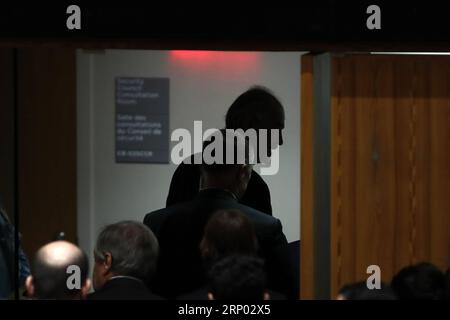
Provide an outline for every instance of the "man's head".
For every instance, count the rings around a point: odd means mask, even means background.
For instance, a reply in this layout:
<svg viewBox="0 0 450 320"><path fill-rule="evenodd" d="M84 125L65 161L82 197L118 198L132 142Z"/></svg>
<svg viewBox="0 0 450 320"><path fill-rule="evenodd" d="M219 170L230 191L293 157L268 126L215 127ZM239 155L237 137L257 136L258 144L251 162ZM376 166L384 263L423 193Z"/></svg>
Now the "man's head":
<svg viewBox="0 0 450 320"><path fill-rule="evenodd" d="M445 276L440 270L430 263L422 263L415 265L406 267L399 271L393 278L391 282L391 286L400 300L439 300L444 297L445 287Z"/></svg>
<svg viewBox="0 0 450 320"><path fill-rule="evenodd" d="M284 109L281 103L269 89L261 86L254 86L240 95L232 104L229 108L226 115L226 128L233 129L243 129L244 131L248 129L254 129L258 131L260 129L279 129L279 138L277 143L275 140L272 146L270 139L267 140L269 157L270 155L271 146L275 147L283 144L282 130L284 129L285 121ZM268 137L270 138L270 133Z"/></svg>
<svg viewBox="0 0 450 320"><path fill-rule="evenodd" d="M99 290L111 277L118 276L130 276L146 281L152 276L155 271L159 248L158 242L155 236L151 230L143 224L135 221L124 221L106 226L99 234L94 252L95 263L94 268L93 279L94 289Z"/></svg>
<svg viewBox="0 0 450 320"><path fill-rule="evenodd" d="M266 277L263 260L254 256L236 255L231 255L217 261L211 268L208 274L209 282L208 299L213 300L268 300L269 296L266 290Z"/></svg>
<svg viewBox="0 0 450 320"><path fill-rule="evenodd" d="M203 145L203 150L202 154L203 162L201 166L201 188L218 188L225 189L233 193L238 198L242 197L246 190L255 160L254 150L242 134L231 130L218 130L206 139Z"/></svg>
<svg viewBox="0 0 450 320"><path fill-rule="evenodd" d="M233 254L239 254L251 256L257 254L257 240L253 225L249 219L244 214L237 210L222 210L215 213L209 220L205 228L204 235L200 245L200 249L204 260L208 262L215 261L225 256Z"/></svg>
<svg viewBox="0 0 450 320"><path fill-rule="evenodd" d="M39 249L35 257L32 271L32 276L29 276L26 281L26 288L29 296L33 298L42 299L84 299L90 288L90 281L87 277L88 271L88 260L86 254L79 248L73 244L66 241L56 241L48 244Z"/></svg>

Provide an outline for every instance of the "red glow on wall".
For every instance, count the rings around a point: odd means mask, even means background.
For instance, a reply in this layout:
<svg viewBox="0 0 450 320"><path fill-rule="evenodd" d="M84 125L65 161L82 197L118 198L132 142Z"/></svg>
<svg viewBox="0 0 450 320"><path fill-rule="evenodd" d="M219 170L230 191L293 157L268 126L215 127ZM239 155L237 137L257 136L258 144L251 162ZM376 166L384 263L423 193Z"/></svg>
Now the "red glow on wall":
<svg viewBox="0 0 450 320"><path fill-rule="evenodd" d="M260 53L254 52L239 52L217 51L187 50L172 50L170 52L171 62L178 66L199 71L216 71L223 75L235 75L236 73L249 72L253 73L259 70L260 66Z"/></svg>
<svg viewBox="0 0 450 320"><path fill-rule="evenodd" d="M209 51L193 50L172 50L171 53L173 57L183 59L210 59L219 54L224 53L222 52Z"/></svg>

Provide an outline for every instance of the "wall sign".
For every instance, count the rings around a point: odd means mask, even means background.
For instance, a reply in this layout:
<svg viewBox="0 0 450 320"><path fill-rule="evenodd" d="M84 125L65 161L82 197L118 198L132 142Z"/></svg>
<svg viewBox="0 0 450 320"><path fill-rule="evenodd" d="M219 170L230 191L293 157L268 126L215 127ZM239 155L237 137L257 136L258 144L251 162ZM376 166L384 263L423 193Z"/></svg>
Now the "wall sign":
<svg viewBox="0 0 450 320"><path fill-rule="evenodd" d="M115 80L115 102L116 106L115 129L115 157L117 163L169 163L169 78L148 78L126 77L117 77Z"/></svg>

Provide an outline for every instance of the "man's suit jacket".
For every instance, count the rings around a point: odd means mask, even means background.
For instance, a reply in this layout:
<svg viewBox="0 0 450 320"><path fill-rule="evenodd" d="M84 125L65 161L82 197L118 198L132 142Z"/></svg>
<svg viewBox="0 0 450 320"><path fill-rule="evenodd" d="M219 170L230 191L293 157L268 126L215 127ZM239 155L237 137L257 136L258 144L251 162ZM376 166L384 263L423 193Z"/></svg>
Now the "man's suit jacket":
<svg viewBox="0 0 450 320"><path fill-rule="evenodd" d="M194 163L194 159L195 155L191 155L191 164L181 163L174 172L170 185L169 192L166 201L166 207L185 202L194 199L198 193L200 177L200 165ZM269 189L266 183L258 173L252 170L252 174L245 192L239 202L245 205L260 211L269 215L272 215L272 211L270 193Z"/></svg>
<svg viewBox="0 0 450 320"><path fill-rule="evenodd" d="M253 223L258 240L260 255L265 261L269 289L274 290L293 298L296 294L292 292L292 271L286 237L283 233L280 221L273 217L239 203L229 192L219 189L208 189L200 191L196 197L191 201L155 211L146 215L144 222L157 236L160 246L160 256L157 270L156 281L151 285L155 292L169 298L174 298L182 294L190 292L206 283L205 272L200 254L199 245L202 238L205 226L212 214L221 209L237 209L247 216Z"/></svg>
<svg viewBox="0 0 450 320"><path fill-rule="evenodd" d="M93 293L89 294L87 297L88 300L161 300L162 298L154 294L148 290L147 286L143 282L139 280L126 277L119 277L108 280L103 287Z"/></svg>

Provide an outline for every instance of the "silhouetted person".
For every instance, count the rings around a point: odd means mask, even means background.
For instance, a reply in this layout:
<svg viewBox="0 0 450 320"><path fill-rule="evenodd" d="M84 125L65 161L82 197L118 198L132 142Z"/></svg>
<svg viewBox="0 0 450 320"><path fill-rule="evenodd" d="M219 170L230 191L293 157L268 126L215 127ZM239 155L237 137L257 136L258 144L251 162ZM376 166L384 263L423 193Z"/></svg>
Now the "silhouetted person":
<svg viewBox="0 0 450 320"><path fill-rule="evenodd" d="M208 296L209 300L269 300L270 296L266 289L266 275L264 269L264 264L263 260L254 256L236 255L231 255L218 260L213 264L208 273Z"/></svg>
<svg viewBox="0 0 450 320"><path fill-rule="evenodd" d="M0 199L0 299L12 298L14 293L15 277L14 273L15 263L15 230L14 226L10 221L6 211L3 206L1 196ZM30 274L30 268L28 260L19 243L19 288L22 290L26 279Z"/></svg>
<svg viewBox="0 0 450 320"><path fill-rule="evenodd" d="M26 285L28 296L35 299L62 299L66 300L75 299L85 299L88 291L90 289L91 283L87 276L88 272L88 260L86 254L79 248L73 244L66 241L56 241L48 244L39 249L36 254L32 269L32 275L27 278ZM72 269L73 265L77 270Z"/></svg>
<svg viewBox="0 0 450 320"><path fill-rule="evenodd" d="M346 285L341 288L337 297L337 300L395 300L397 299L394 293L391 288L382 283L380 289L368 289L366 281L362 281Z"/></svg>
<svg viewBox="0 0 450 320"><path fill-rule="evenodd" d="M390 285L400 300L440 300L444 298L445 286L445 276L440 270L430 263L420 263L415 265L406 267L400 270L393 278Z"/></svg>
<svg viewBox="0 0 450 320"><path fill-rule="evenodd" d="M268 89L259 86L255 86L240 95L232 104L228 110L226 116L226 128L231 129L243 129L244 131L248 129L280 129L278 145L283 145L282 130L284 127L285 117L283 107L279 101ZM190 164L181 163L177 168L172 178L169 191L166 202L166 207L179 203L192 200L198 193L200 186L200 165L194 163L194 156L192 154ZM246 191L239 200L240 203L253 208L267 214L272 215L272 209L269 188L259 174L253 171L247 187ZM272 148L268 148L269 157ZM270 145L270 138L267 143Z"/></svg>
<svg viewBox="0 0 450 320"><path fill-rule="evenodd" d="M93 275L93 281L95 292L89 295L87 299L94 300L146 300L159 299L161 298L150 292L146 285L149 277L153 276L156 266L159 248L157 240L153 233L146 226L139 222L129 221L124 221L106 226L99 234L94 252L95 263Z"/></svg>
<svg viewBox="0 0 450 320"><path fill-rule="evenodd" d="M229 255L238 254L252 256L256 256L258 251L258 246L257 239L254 228L249 218L238 210L221 210L213 214L206 225L203 237L200 243L200 252L207 269L218 260Z"/></svg>
<svg viewBox="0 0 450 320"><path fill-rule="evenodd" d="M259 254L264 258L267 270L269 288L292 297L296 294L292 293L292 270L286 238L282 231L280 220L237 202L245 192L252 173L252 166L247 164L220 164L216 163L208 164L204 163L201 167L203 188L193 200L156 211L145 216L144 223L152 229L158 238L161 248L161 254L158 267L156 288L160 294L172 298L196 289L205 284L205 271L202 267L203 263L199 248L207 222L212 215L220 209L229 210L236 209L243 213L252 223L259 243ZM243 143L243 138L231 140L223 139L224 144L231 143L237 145ZM227 150L225 144L222 150ZM209 144L205 144L205 150Z"/></svg>
<svg viewBox="0 0 450 320"><path fill-rule="evenodd" d="M258 253L258 245L256 236L253 225L247 216L237 210L222 210L213 214L206 225L203 237L200 246L200 250L204 266L204 270L210 270L215 263L227 257L237 255L256 258ZM206 285L188 294L180 296L178 299L183 300L207 300L209 288ZM271 291L266 291L271 298L279 300L285 299L284 295Z"/></svg>

